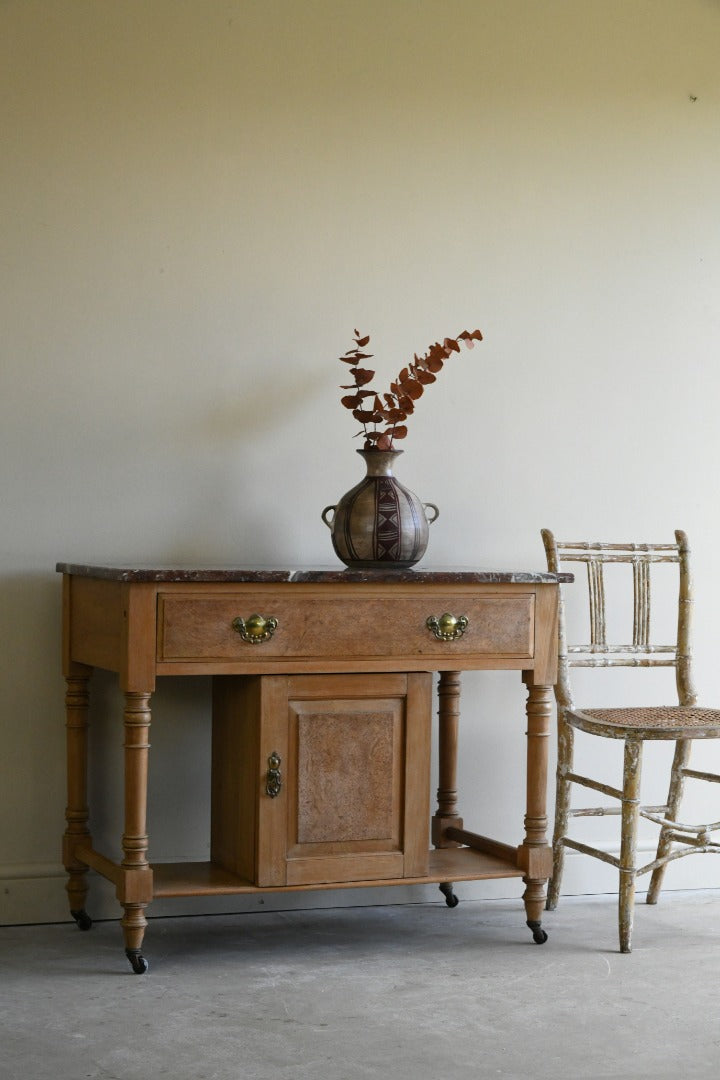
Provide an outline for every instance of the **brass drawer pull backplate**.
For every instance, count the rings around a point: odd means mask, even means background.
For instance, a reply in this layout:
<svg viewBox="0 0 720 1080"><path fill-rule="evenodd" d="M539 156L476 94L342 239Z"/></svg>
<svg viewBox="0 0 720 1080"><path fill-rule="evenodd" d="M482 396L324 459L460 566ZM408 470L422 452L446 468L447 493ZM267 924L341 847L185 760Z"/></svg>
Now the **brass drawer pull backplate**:
<svg viewBox="0 0 720 1080"><path fill-rule="evenodd" d="M258 644L270 639L278 625L278 620L272 616L265 618L258 614L253 614L246 620L239 617L232 620L232 627L239 633L243 640L251 644Z"/></svg>
<svg viewBox="0 0 720 1080"><path fill-rule="evenodd" d="M452 641L461 637L468 626L468 619L465 615L455 616L447 612L439 617L433 615L428 617L426 621L426 626L434 635L438 640L447 641Z"/></svg>

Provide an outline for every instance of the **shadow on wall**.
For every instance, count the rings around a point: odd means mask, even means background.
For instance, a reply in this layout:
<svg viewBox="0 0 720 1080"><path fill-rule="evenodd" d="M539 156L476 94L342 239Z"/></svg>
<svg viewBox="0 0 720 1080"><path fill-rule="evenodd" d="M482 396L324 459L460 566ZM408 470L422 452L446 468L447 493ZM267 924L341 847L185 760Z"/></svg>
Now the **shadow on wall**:
<svg viewBox="0 0 720 1080"><path fill-rule="evenodd" d="M0 684L2 688L3 756L0 789L0 812L9 826L0 837L0 865L39 863L59 864L66 801L64 685L61 657L62 619L62 594L60 574L3 576L0 612ZM205 857L209 846L210 732L210 679L161 680L162 693L153 698L151 773L149 814L158 803L164 808L155 827L154 840L169 858ZM119 850L122 827L122 716L123 702L115 674L97 670L92 676L89 739L91 829L110 850ZM184 793L193 792L190 811Z"/></svg>
<svg viewBox="0 0 720 1080"><path fill-rule="evenodd" d="M148 823L151 839L150 860L176 861L209 859L210 841L211 723L210 707L211 680L204 677L159 680L156 693L151 699L150 752L148 790ZM115 674L96 669L90 683L89 756L89 825L96 848L120 860L124 798L123 775L123 698Z"/></svg>
<svg viewBox="0 0 720 1080"><path fill-rule="evenodd" d="M64 686L61 670L61 589L59 576L50 571L46 573L5 575L1 578L2 600L0 607L0 682L2 693L3 762L0 801L5 805L3 820L12 823L2 839L0 862L27 862L30 858L59 860L59 834L57 825L62 822L65 802L64 735ZM29 838L44 837L42 850L28 851Z"/></svg>
<svg viewBox="0 0 720 1080"><path fill-rule="evenodd" d="M313 418L322 413L322 399L337 405L338 416L341 412L339 384L347 379L340 363L332 364L332 354L328 362L314 371L307 366L307 358L266 358L263 364L266 373L254 372L252 378L243 383L242 388L234 398L225 397L215 410L203 414L198 429L203 440L213 437L225 445L229 441L239 443L243 440L251 447L255 439L280 440L299 414L306 410Z"/></svg>
<svg viewBox="0 0 720 1080"><path fill-rule="evenodd" d="M344 372L341 365L308 373L299 362L272 360L235 395L226 388L223 398L207 398L200 409L196 400L186 414L161 435L164 444L155 456L166 462L168 485L153 509L162 507L164 544L159 559L166 564L201 563L208 565L271 565L301 559L305 531L318 557L335 561L319 511L340 494L327 478L333 467L327 456L331 439L316 438L321 397L333 406L332 420L342 425L345 420L339 402ZM356 467L358 481L361 473L354 460L353 423L347 431L350 483ZM314 508L310 520L304 512L298 523L297 507L307 496Z"/></svg>

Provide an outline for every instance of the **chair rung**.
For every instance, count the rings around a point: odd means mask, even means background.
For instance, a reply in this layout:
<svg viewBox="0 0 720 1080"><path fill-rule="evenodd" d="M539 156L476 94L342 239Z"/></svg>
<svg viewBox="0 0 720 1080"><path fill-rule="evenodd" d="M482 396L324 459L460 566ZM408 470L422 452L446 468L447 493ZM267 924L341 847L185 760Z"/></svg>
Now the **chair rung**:
<svg viewBox="0 0 720 1080"><path fill-rule="evenodd" d="M652 657L605 657L577 658L574 654L572 658L568 657L568 664L573 667L603 668L612 667L662 667L675 666L675 658L663 659Z"/></svg>
<svg viewBox="0 0 720 1080"><path fill-rule="evenodd" d="M620 815L622 812L622 807L595 807L591 808L580 808L568 810L568 817L595 816ZM654 815L666 814L669 808L666 806L641 806L638 813L657 824L662 824L665 822ZM672 822L667 822L670 824L677 824Z"/></svg>
<svg viewBox="0 0 720 1080"><path fill-rule="evenodd" d="M677 653L677 646L631 645L622 645L612 646L605 644L592 643L586 645L568 646L567 651L568 655L581 654L626 654L631 655L635 654L648 655L662 653L673 654Z"/></svg>
<svg viewBox="0 0 720 1080"><path fill-rule="evenodd" d="M670 862L690 855L708 853L720 854L720 844L712 844L699 846L694 844L688 844L686 840L675 838L676 841L682 842L685 846L680 850L675 850L663 857L656 859L642 867L638 868L635 872L637 876L643 875L653 870Z"/></svg>
<svg viewBox="0 0 720 1080"><path fill-rule="evenodd" d="M699 834L693 837L687 835L682 832L677 832L669 831L667 835L672 842L681 843L690 847L715 848L720 849L720 844L714 842Z"/></svg>
<svg viewBox="0 0 720 1080"><path fill-rule="evenodd" d="M564 544L557 543L560 561L571 561L588 562L588 556L583 554L577 554L567 549L572 548L593 552L593 560L599 562L609 562L632 563L637 557L637 553L642 553L642 560L646 562L665 562L678 563L678 554L668 555L653 554L659 551L678 551L677 545L620 545L598 544Z"/></svg>
<svg viewBox="0 0 720 1080"><path fill-rule="evenodd" d="M688 768L682 768L682 775L686 777L702 780L710 782L720 783L720 775L708 772L704 772Z"/></svg>
<svg viewBox="0 0 720 1080"><path fill-rule="evenodd" d="M560 841L565 846L570 847L579 852L599 859L619 869L620 863L618 858L602 850L584 844L564 836Z"/></svg>
<svg viewBox="0 0 720 1080"><path fill-rule="evenodd" d="M622 800L622 792L618 789L601 783L575 773L567 773L564 778L565 780L603 793L619 800Z"/></svg>

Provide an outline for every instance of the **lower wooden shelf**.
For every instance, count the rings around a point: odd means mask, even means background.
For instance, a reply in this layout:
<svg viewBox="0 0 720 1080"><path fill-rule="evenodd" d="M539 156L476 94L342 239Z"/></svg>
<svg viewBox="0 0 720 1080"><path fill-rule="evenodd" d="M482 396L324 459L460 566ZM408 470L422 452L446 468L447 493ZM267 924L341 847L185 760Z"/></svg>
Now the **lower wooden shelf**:
<svg viewBox="0 0 720 1080"><path fill-rule="evenodd" d="M524 872L513 863L493 855L467 848L447 848L430 851L428 874L421 877L399 878L342 882L329 882L306 885L270 886L258 887L211 862L185 863L153 863L154 898L296 891L313 891L331 888L351 888L425 884L444 882L522 877Z"/></svg>

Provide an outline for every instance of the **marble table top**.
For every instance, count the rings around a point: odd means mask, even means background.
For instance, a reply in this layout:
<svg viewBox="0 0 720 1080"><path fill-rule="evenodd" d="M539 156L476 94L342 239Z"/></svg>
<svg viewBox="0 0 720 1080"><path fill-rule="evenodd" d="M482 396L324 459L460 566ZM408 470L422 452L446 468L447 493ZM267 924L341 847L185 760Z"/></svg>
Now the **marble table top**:
<svg viewBox="0 0 720 1080"><path fill-rule="evenodd" d="M64 574L130 583L181 583L204 582L273 584L278 583L379 583L456 584L509 584L569 583L575 579L571 573L555 573L530 571L490 570L467 568L433 568L421 566L409 569L284 568L260 567L126 566L93 565L59 562L56 566L57 571Z"/></svg>

